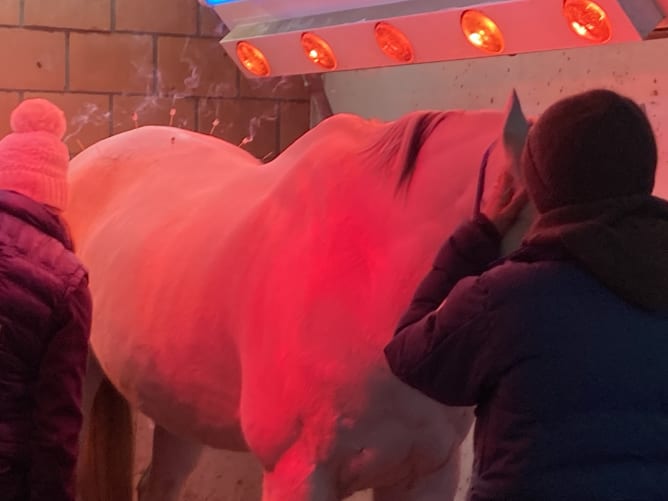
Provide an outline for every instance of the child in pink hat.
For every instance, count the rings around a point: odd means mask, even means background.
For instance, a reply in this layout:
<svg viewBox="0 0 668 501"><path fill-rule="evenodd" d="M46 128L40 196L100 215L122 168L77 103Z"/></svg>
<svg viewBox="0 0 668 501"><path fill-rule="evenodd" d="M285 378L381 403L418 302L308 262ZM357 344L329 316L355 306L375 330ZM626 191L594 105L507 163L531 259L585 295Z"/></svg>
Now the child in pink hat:
<svg viewBox="0 0 668 501"><path fill-rule="evenodd" d="M86 366L92 307L87 272L74 254L71 240L60 215L67 203L67 170L69 162L68 150L62 141L66 128L65 113L47 100L31 99L21 103L11 114L12 133L0 140L0 496L3 501L74 501L74 472L78 449L78 437L82 421L81 406L82 382Z"/></svg>

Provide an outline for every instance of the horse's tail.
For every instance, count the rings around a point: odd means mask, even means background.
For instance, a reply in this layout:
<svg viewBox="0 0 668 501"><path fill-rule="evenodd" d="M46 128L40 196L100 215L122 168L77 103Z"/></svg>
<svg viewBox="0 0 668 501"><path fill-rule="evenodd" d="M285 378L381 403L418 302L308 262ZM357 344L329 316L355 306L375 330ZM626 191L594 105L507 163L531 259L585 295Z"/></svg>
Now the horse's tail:
<svg viewBox="0 0 668 501"><path fill-rule="evenodd" d="M131 409L128 402L116 389L102 372L96 360L92 356L90 365L97 365L97 367L89 367L89 372L100 371L101 379L97 390L93 389L93 399L89 414L85 416L78 470L78 480L79 500L84 501L133 501L134 429Z"/></svg>

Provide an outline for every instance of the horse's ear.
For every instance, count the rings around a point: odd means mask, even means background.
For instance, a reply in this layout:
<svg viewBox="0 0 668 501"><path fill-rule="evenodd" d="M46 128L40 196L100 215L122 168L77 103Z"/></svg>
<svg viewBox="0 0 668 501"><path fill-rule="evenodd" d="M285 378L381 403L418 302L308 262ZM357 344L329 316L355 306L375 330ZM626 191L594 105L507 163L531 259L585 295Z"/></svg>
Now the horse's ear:
<svg viewBox="0 0 668 501"><path fill-rule="evenodd" d="M530 125L522 109L517 93L514 88L506 106L506 116L503 131L503 142L506 149L513 159L514 166L519 166L519 161L528 133Z"/></svg>

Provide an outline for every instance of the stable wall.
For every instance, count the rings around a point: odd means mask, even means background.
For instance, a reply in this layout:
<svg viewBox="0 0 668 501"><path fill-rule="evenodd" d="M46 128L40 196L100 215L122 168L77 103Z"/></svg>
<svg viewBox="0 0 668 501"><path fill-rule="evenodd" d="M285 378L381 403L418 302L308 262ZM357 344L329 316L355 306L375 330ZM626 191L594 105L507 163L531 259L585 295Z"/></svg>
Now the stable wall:
<svg viewBox="0 0 668 501"><path fill-rule="evenodd" d="M66 141L72 155L108 136L140 125L172 123L176 126L214 134L238 145L249 136L254 139L244 147L259 158L271 158L309 128L308 94L301 77L267 81L260 83L246 80L218 43L225 30L217 15L194 0L0 0L0 138L9 131L9 112L21 99L39 96L49 98L64 109L69 120L69 130ZM174 118L169 117L172 106L176 111ZM213 123L217 118L220 122L215 128ZM137 112L137 123L132 119Z"/></svg>

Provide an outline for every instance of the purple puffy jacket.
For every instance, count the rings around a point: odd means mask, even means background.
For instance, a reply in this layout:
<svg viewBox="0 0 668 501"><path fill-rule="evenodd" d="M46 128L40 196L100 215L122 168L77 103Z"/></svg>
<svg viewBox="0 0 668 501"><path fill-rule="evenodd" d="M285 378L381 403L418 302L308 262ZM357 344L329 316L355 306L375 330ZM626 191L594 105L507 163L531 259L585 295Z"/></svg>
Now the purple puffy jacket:
<svg viewBox="0 0 668 501"><path fill-rule="evenodd" d="M38 203L14 192L0 191L0 499L15 501L74 501L74 472L78 449L78 437L82 422L81 407L82 382L86 365L91 318L91 298L89 293L87 272L73 254L71 241L59 218Z"/></svg>

